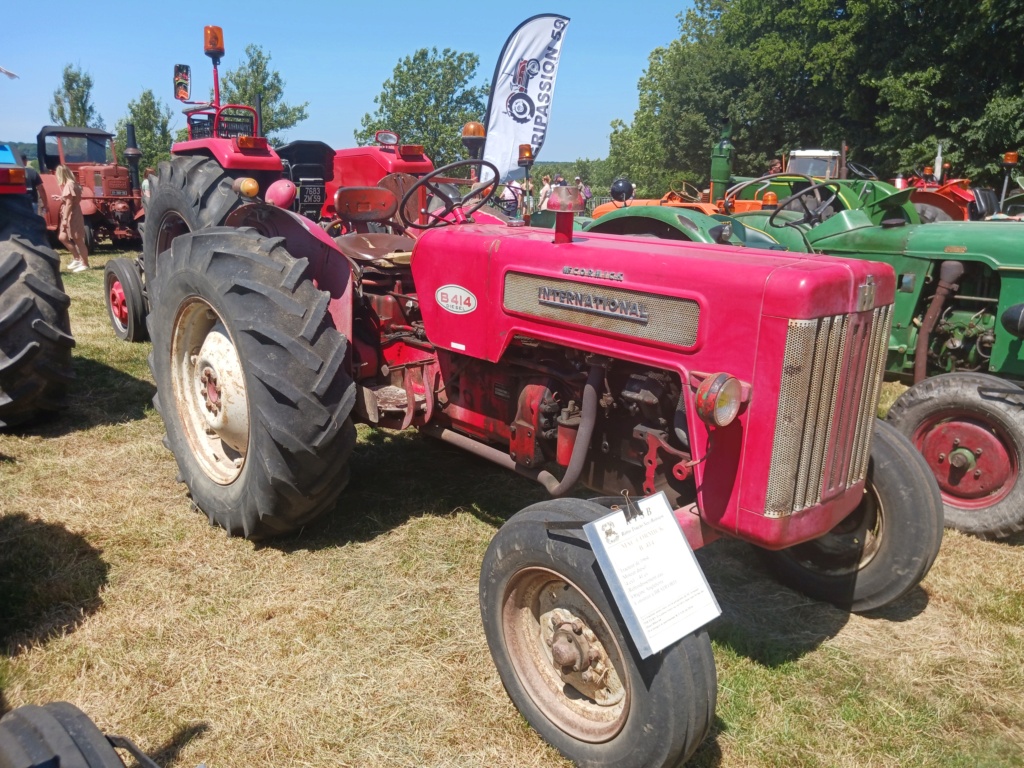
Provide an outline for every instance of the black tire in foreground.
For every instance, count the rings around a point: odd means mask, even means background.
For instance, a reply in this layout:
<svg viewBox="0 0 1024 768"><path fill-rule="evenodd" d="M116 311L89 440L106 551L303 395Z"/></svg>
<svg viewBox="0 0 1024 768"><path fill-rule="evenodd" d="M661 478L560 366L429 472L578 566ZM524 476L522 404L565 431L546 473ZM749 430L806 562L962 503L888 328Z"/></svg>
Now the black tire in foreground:
<svg viewBox="0 0 1024 768"><path fill-rule="evenodd" d="M629 766L675 766L684 762L706 737L712 724L716 702L716 672L709 637L703 628L644 660L637 652L581 527L549 529L547 523L584 524L609 513L601 504L575 499L556 499L535 504L514 515L497 533L485 554L480 577L481 612L488 645L503 684L513 703L541 736L577 765L625 768Z"/></svg>
<svg viewBox="0 0 1024 768"><path fill-rule="evenodd" d="M124 764L107 739L90 718L73 705L65 702L54 702L42 706L28 705L16 708L0 719L0 768L50 768L54 766L77 766L81 768L124 768Z"/></svg>
<svg viewBox="0 0 1024 768"><path fill-rule="evenodd" d="M348 459L355 442L355 429L349 417L356 388L343 367L348 340L331 325L326 294L313 287L308 260L291 257L280 238L265 238L252 229L212 228L176 238L155 279L148 280L151 303L149 330L153 343L150 364L158 389L154 402L163 418L167 434L166 441L197 506L213 521L233 534L255 539L285 533L305 524L332 506L348 480Z"/></svg>
<svg viewBox="0 0 1024 768"><path fill-rule="evenodd" d="M983 538L1002 538L1024 530L1024 390L1005 380L986 374L965 372L940 375L925 379L904 392L891 408L887 418L921 452L938 482L944 504L946 526Z"/></svg>
<svg viewBox="0 0 1024 768"><path fill-rule="evenodd" d="M47 244L45 227L41 219L33 214L25 196L0 196L0 427L10 427L25 423L46 413L58 411L64 406L68 385L74 378L71 353L74 343L70 330L68 311L70 300L65 292L59 271L60 259Z"/></svg>
<svg viewBox="0 0 1024 768"><path fill-rule="evenodd" d="M862 612L882 607L904 595L924 578L937 556L942 541L943 513L941 497L933 476L923 459L906 438L885 422L876 420L865 492L859 507L828 533L816 539L775 552L764 552L768 564L783 583L810 596L856 612Z"/></svg>
<svg viewBox="0 0 1024 768"><path fill-rule="evenodd" d="M123 341L140 342L149 339L145 321L148 310L141 280L136 262L121 258L114 258L107 262L104 273L104 291L109 319L116 336Z"/></svg>
<svg viewBox="0 0 1024 768"><path fill-rule="evenodd" d="M150 198L146 208L146 223L143 229L143 251L144 269L148 282L156 275L156 256L169 249L174 238L183 234L222 224L229 213L242 202L242 197L232 189L233 178L215 161L206 156L177 156L159 164L157 174L150 179Z"/></svg>

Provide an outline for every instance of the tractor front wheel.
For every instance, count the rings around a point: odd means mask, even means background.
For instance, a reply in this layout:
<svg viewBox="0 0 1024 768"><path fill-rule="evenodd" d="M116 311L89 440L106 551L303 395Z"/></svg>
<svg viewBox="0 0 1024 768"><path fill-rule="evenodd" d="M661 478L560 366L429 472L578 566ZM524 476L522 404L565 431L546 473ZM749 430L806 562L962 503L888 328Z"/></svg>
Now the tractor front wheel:
<svg viewBox="0 0 1024 768"><path fill-rule="evenodd" d="M1024 478L1021 473L1024 459L1024 390L1005 380L979 373L952 373L925 379L904 392L889 411L888 419L922 454L938 482L945 508L946 526L984 538L1002 538L1024 530Z"/></svg>
<svg viewBox="0 0 1024 768"><path fill-rule="evenodd" d="M145 321L147 310L140 274L136 263L123 258L115 258L108 261L104 273L104 290L107 304L108 316L116 336L122 340L132 342L145 341L148 337Z"/></svg>
<svg viewBox="0 0 1024 768"><path fill-rule="evenodd" d="M481 611L488 645L506 692L533 728L560 752L579 766L675 766L684 762L707 736L713 720L716 698L716 678L713 655L707 633L702 629L645 659L639 656L612 598L581 526L609 512L598 504L573 498L538 503L514 515L494 536L483 561L480 582ZM569 523L550 530L547 523Z"/></svg>
<svg viewBox="0 0 1024 768"><path fill-rule="evenodd" d="M354 400L354 385L344 368L347 339L331 325L327 295L314 287L308 261L291 257L280 238L265 238L252 229L212 228L176 238L156 277L147 279L153 300L149 326L153 347L150 364L158 389L154 402L166 425L166 441L197 506L231 534L255 539L284 533L303 525L331 507L348 481L348 457L355 443L355 430L349 416Z"/></svg>
<svg viewBox="0 0 1024 768"><path fill-rule="evenodd" d="M783 583L810 596L856 612L862 612L882 607L901 597L924 578L937 556L942 539L943 511L940 494L927 464L906 438L885 422L876 421L866 486L861 504L827 534L807 542L775 552L764 552L768 564Z"/></svg>

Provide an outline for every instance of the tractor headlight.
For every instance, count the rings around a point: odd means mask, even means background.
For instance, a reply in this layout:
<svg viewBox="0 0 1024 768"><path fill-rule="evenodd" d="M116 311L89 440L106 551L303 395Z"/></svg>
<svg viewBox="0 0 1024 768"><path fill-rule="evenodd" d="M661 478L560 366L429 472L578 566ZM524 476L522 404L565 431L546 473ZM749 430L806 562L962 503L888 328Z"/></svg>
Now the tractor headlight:
<svg viewBox="0 0 1024 768"><path fill-rule="evenodd" d="M742 387L738 379L725 373L717 373L705 378L698 388L696 395L696 408L698 416L709 425L719 427L727 426L737 417L743 397Z"/></svg>
<svg viewBox="0 0 1024 768"><path fill-rule="evenodd" d="M234 180L232 184L233 191L247 198L253 198L257 196L259 192L259 185L255 178L248 177L241 177Z"/></svg>

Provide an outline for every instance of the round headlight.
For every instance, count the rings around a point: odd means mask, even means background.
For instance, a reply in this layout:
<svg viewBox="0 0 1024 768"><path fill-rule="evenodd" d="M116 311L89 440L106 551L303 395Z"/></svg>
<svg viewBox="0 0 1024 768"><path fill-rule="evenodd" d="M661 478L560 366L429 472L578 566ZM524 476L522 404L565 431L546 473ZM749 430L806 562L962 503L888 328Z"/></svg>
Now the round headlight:
<svg viewBox="0 0 1024 768"><path fill-rule="evenodd" d="M696 409L699 417L706 423L713 426L724 427L733 421L737 416L742 398L742 388L739 380L725 373L718 373L706 378L699 386L696 395Z"/></svg>
<svg viewBox="0 0 1024 768"><path fill-rule="evenodd" d="M241 177L234 180L232 187L235 192L247 198L253 198L257 196L259 192L259 184L254 178L248 177Z"/></svg>

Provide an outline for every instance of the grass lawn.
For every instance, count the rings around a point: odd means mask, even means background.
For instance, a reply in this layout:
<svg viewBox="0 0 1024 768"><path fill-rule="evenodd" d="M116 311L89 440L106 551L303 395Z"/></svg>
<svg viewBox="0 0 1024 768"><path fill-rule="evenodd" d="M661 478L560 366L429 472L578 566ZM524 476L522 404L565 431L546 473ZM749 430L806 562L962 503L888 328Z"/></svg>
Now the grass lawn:
<svg viewBox="0 0 1024 768"><path fill-rule="evenodd" d="M24 431L0 435L0 709L64 699L86 710L105 731L130 736L164 766L297 768L351 766L558 766L567 764L531 730L506 697L487 650L479 617L477 581L484 549L503 519L544 496L538 486L415 433L375 432L361 427L350 484L333 513L296 535L261 545L226 537L191 506L151 402L155 390L146 360L150 345L117 342L105 316L102 267L110 253L98 253L91 272L64 276L71 303L77 379L67 413ZM853 616L776 585L744 544L719 540L697 555L725 612L711 627L718 669L718 710L712 735L690 763L694 766L1020 766L1024 760L1024 538L988 543L947 531L941 554L921 588L874 616ZM898 390L886 386L886 405Z"/></svg>

